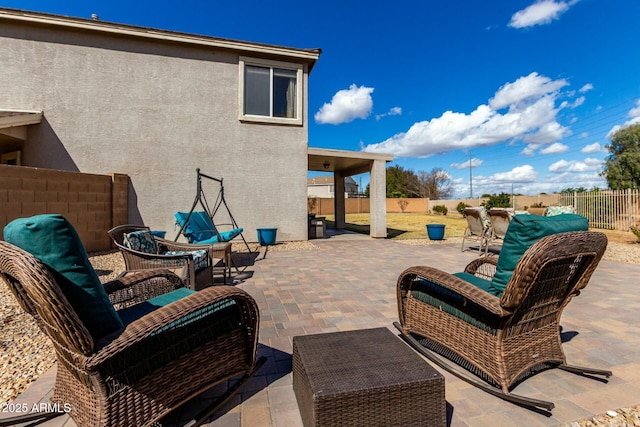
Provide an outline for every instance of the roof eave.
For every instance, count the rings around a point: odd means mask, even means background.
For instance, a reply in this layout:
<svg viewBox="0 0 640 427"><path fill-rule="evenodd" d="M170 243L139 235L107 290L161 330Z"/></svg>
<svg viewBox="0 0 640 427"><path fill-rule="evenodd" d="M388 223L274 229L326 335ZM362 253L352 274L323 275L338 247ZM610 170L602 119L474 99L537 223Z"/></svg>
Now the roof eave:
<svg viewBox="0 0 640 427"><path fill-rule="evenodd" d="M183 33L107 22L103 21L86 19L9 9L0 8L0 19L19 21L42 25L57 26L86 31L98 32L124 36L143 38L179 43L184 43L210 47L218 49L238 51L293 58L309 63L309 73L322 53L322 49L303 49L220 38Z"/></svg>

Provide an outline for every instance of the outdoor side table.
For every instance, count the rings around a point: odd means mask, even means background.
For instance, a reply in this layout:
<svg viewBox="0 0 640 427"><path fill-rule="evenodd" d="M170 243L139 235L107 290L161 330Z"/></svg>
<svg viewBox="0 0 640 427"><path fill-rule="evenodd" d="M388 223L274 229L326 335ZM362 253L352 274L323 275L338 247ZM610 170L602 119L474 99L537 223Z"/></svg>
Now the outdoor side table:
<svg viewBox="0 0 640 427"><path fill-rule="evenodd" d="M319 426L446 426L446 409L444 377L386 327L353 331L293 337L293 385L304 427Z"/></svg>
<svg viewBox="0 0 640 427"><path fill-rule="evenodd" d="M223 276L223 284L227 284L227 276L231 277L231 264L232 266L231 252L232 244L228 242L213 243L213 257L221 260L213 266L213 274L217 273L222 272Z"/></svg>

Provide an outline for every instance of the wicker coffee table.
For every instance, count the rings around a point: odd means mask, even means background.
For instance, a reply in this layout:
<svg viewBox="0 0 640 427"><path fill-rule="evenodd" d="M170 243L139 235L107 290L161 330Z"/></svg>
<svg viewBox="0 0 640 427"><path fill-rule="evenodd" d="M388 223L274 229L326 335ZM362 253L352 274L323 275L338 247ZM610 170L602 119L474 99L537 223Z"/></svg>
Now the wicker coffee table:
<svg viewBox="0 0 640 427"><path fill-rule="evenodd" d="M293 387L305 427L314 426L446 426L446 415L444 377L386 327L353 331L293 337Z"/></svg>

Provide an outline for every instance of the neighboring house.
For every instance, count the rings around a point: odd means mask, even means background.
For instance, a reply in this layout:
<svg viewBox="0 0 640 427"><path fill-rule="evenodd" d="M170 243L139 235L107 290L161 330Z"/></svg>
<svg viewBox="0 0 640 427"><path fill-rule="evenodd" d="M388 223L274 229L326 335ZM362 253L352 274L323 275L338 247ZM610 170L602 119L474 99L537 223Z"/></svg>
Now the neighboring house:
<svg viewBox="0 0 640 427"><path fill-rule="evenodd" d="M321 177L309 178L307 182L308 188L308 197L321 198L335 198L335 192L334 177L326 176ZM345 188L344 197L358 197L358 186L353 178L347 176L344 180L344 186Z"/></svg>
<svg viewBox="0 0 640 427"><path fill-rule="evenodd" d="M305 181L308 170L328 170L340 177L369 170L383 189L385 164L393 157L308 148L308 77L320 55L321 49L302 49L210 37L75 18L0 8L0 109L15 118L25 116L25 124L18 128L0 128L0 154L8 154L7 161L27 166L101 174L120 173L130 176L128 221L168 231L167 237L175 237L173 212L190 210L196 195L196 167L208 175L224 179L225 199L237 223L245 229L246 240L257 241L256 227L278 227L278 240L307 240L307 191ZM386 234L386 218L382 210L374 219L375 238ZM219 191L214 181L203 183L209 203L214 204ZM223 215L218 222L230 222Z"/></svg>

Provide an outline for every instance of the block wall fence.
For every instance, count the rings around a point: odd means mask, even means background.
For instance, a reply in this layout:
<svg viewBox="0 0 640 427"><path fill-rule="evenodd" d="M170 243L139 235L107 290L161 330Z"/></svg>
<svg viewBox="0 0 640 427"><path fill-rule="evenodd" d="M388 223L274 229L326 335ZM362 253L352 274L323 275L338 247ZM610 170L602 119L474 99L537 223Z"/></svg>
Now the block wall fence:
<svg viewBox="0 0 640 427"><path fill-rule="evenodd" d="M100 175L17 166L0 165L0 238L4 239L2 232L6 224L17 218L49 213L61 214L73 224L88 252L97 252L112 249L111 240L107 233L110 228L128 222L128 199L129 177L123 174Z"/></svg>

